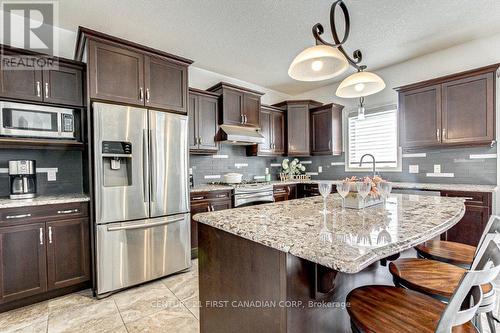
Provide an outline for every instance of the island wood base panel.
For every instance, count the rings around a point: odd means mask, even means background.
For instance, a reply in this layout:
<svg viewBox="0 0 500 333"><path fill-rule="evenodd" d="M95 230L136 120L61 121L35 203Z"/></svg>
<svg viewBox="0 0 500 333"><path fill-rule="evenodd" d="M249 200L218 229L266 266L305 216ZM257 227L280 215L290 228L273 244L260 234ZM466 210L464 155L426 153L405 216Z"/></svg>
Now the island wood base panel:
<svg viewBox="0 0 500 333"><path fill-rule="evenodd" d="M369 267L364 271L357 274L344 274L277 250L242 238L199 222L198 230L199 244L199 291L201 307L200 312L200 333L247 332L351 332L350 321L346 309L331 306L344 301L348 292L358 286L369 283L374 269L378 264ZM263 303L264 307L251 307L258 302ZM315 302L315 306L311 306L310 302ZM324 301L324 306L317 306ZM245 307L241 302L247 302Z"/></svg>

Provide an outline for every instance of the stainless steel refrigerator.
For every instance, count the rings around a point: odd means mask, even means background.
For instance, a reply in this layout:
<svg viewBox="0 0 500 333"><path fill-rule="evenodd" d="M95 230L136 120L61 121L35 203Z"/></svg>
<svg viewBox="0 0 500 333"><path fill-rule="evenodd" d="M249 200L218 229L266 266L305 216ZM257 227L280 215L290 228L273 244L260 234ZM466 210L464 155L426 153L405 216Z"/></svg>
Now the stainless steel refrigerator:
<svg viewBox="0 0 500 333"><path fill-rule="evenodd" d="M97 294L103 296L111 292L187 269L191 266L189 197L188 188L188 121L186 116L134 107L97 103L93 104L94 147L94 170L96 238Z"/></svg>

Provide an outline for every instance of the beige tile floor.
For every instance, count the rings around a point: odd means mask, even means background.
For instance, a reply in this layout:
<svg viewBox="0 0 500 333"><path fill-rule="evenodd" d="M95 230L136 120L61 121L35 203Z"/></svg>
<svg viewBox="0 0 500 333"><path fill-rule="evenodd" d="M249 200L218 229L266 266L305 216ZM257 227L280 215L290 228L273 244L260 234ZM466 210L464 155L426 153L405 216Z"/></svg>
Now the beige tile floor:
<svg viewBox="0 0 500 333"><path fill-rule="evenodd" d="M4 313L0 314L0 332L19 333L59 333L63 332L80 333L90 332L95 333L103 332L122 333L148 332L155 333L195 333L199 332L198 287L197 261L195 259L191 271L173 276L121 292L101 300L97 300L92 297L90 290L79 292ZM484 333L490 333L485 320L483 319ZM389 276L386 269L380 267L385 279ZM500 282L497 286L497 290L500 294Z"/></svg>
<svg viewBox="0 0 500 333"><path fill-rule="evenodd" d="M101 300L93 298L90 290L75 293L0 314L0 332L19 333L60 333L64 332L93 333L105 332L122 333L149 332L174 333L195 333L199 331L198 316L198 287L197 260L194 260L191 271L173 276L121 292Z"/></svg>

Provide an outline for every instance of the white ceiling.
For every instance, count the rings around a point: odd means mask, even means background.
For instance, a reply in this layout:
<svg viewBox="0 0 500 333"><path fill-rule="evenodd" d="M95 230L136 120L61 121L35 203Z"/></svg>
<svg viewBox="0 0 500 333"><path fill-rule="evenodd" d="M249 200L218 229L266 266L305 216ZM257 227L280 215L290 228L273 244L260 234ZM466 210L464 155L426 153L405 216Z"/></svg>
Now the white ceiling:
<svg viewBox="0 0 500 333"><path fill-rule="evenodd" d="M294 56L304 48L314 44L311 29L314 24L320 22L327 28L325 39L331 40L329 25L329 11L332 0L121 0L64 0L59 2L59 26L74 31L81 25L195 60L195 66L256 84L292 95L330 84L332 80L312 83L295 81L287 76L288 67ZM346 0L351 16L351 30L346 49L350 54L356 48L360 48L364 56L363 63L373 70L485 36L500 33L500 0Z"/></svg>

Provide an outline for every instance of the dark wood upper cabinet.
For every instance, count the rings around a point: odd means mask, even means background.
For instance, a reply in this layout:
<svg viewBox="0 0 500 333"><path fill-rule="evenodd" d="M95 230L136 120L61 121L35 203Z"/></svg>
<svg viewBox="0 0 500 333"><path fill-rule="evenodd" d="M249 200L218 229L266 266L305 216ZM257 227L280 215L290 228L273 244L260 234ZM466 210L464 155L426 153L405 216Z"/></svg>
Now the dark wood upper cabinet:
<svg viewBox="0 0 500 333"><path fill-rule="evenodd" d="M188 113L189 119L189 135L190 153L199 154L215 154L218 150L218 144L216 141L216 137L218 129L218 124L217 120L218 116L218 94L191 88L189 90L189 109Z"/></svg>
<svg viewBox="0 0 500 333"><path fill-rule="evenodd" d="M311 156L310 137L310 109L316 107L323 105L317 101L307 100L293 100L291 101L286 101L272 105L281 108L286 111L287 127L286 125L287 135L286 134L287 140L286 151L288 156Z"/></svg>
<svg viewBox="0 0 500 333"><path fill-rule="evenodd" d="M261 97L263 93L255 91L242 87L223 82L222 82L206 90L219 94L219 124L245 126L260 127L260 115Z"/></svg>
<svg viewBox="0 0 500 333"><path fill-rule="evenodd" d="M188 137L189 147L190 151L194 149L195 151L198 147L198 139L199 135L198 130L198 125L197 112L198 96L190 92L188 98L188 132L189 130Z"/></svg>
<svg viewBox="0 0 500 333"><path fill-rule="evenodd" d="M263 154L272 154L273 149L272 144L272 111L264 107L261 109L260 120L260 132L264 137L264 143L258 144L258 153Z"/></svg>
<svg viewBox="0 0 500 333"><path fill-rule="evenodd" d="M259 123L260 116L261 96L259 95L249 93L245 93L243 100L243 116L245 117L244 121L244 125L256 127L260 127L260 121Z"/></svg>
<svg viewBox="0 0 500 333"><path fill-rule="evenodd" d="M44 101L52 103L80 106L83 106L83 74L81 69L62 65L61 64L57 70L47 70L43 71L43 81Z"/></svg>
<svg viewBox="0 0 500 333"><path fill-rule="evenodd" d="M88 72L87 77L89 84L89 98L101 100L141 106L182 113L187 113L188 103L188 79L187 68L193 61L171 54L86 28L79 27L75 55L75 59L81 60L86 57L88 62Z"/></svg>
<svg viewBox="0 0 500 333"><path fill-rule="evenodd" d="M7 68L0 69L0 97L2 98L19 100L24 101L35 101L61 105L76 106L81 106L84 104L83 99L83 75L85 68L84 64L76 61L53 57L54 68L44 70L25 67L21 69L11 70ZM29 51L2 45L2 54L11 57L41 56L46 57L51 57Z"/></svg>
<svg viewBox="0 0 500 333"><path fill-rule="evenodd" d="M260 132L264 137L265 141L264 143L247 147L247 155L252 156L258 155L259 156L277 156L285 154L285 118L283 110L278 108L262 104L260 112Z"/></svg>
<svg viewBox="0 0 500 333"><path fill-rule="evenodd" d="M397 88L400 117L400 140L402 148L408 148L481 145L490 144L495 140L495 95L496 75L499 65L494 65Z"/></svg>
<svg viewBox="0 0 500 333"><path fill-rule="evenodd" d="M284 155L286 147L285 146L286 142L285 125L285 116L284 112L277 111L273 111L271 114L272 134L271 139L272 137L273 150L274 154L279 155Z"/></svg>
<svg viewBox="0 0 500 333"><path fill-rule="evenodd" d="M46 224L47 240L47 261L48 289L50 290L74 285L89 280L90 274L90 258L89 223L86 217L81 219L77 219L48 222Z"/></svg>
<svg viewBox="0 0 500 333"><path fill-rule="evenodd" d="M144 105L144 55L128 48L92 40L89 43L89 51L88 68L90 79L90 97L95 99L115 101L135 105Z"/></svg>
<svg viewBox="0 0 500 333"><path fill-rule="evenodd" d="M2 97L34 101L43 101L42 88L43 84L42 79L42 71L38 70L26 68L22 70L12 70L4 69L0 71L0 93Z"/></svg>
<svg viewBox="0 0 500 333"><path fill-rule="evenodd" d="M342 152L342 114L343 106L341 105L331 103L326 105L311 109L311 155L340 155Z"/></svg>
<svg viewBox="0 0 500 333"><path fill-rule="evenodd" d="M46 253L46 244L45 223L36 223L32 224L6 227L0 228L0 302L4 303L45 292L47 288Z"/></svg>
<svg viewBox="0 0 500 333"><path fill-rule="evenodd" d="M401 123L401 145L406 148L427 146L438 145L441 141L441 85L435 85L427 87L399 93L399 103Z"/></svg>
<svg viewBox="0 0 500 333"><path fill-rule="evenodd" d="M187 67L173 63L167 59L157 57L145 56L145 96L146 106L177 111L185 113L187 108L187 93L188 87L187 82Z"/></svg>
<svg viewBox="0 0 500 333"><path fill-rule="evenodd" d="M494 73L489 73L476 76L444 83L442 86L442 139L443 143L473 143L484 142L488 143L494 140L495 103L494 100Z"/></svg>

